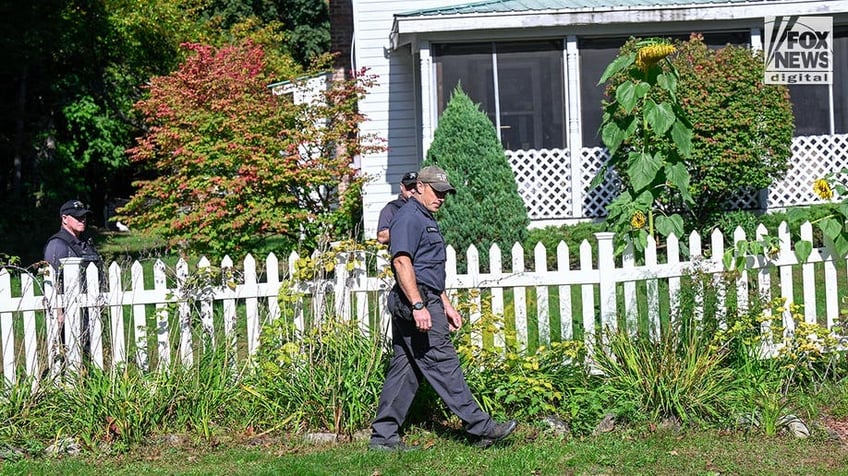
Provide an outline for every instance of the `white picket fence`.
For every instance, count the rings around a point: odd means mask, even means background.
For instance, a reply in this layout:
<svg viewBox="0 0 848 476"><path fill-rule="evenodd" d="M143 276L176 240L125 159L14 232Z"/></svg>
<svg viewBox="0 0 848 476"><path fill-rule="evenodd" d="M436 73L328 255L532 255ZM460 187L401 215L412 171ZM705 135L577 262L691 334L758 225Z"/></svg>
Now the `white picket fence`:
<svg viewBox="0 0 848 476"><path fill-rule="evenodd" d="M220 338L236 358L244 359L258 351L260 326L283 315L302 331L328 315L356 321L365 332L390 332L389 317L385 310L385 296L392 283L386 272L386 255L369 260L363 251L340 253L331 278L306 282L281 281L281 271L292 277L299 256L293 252L282 269L274 253L266 257L262 282L253 256L247 256L240 269L225 257L214 281L191 278L213 269L204 257L191 274L187 263L181 259L170 274L160 259L153 265L152 288L145 288L143 266L135 261L127 276L115 262L106 269L106 283L100 283L99 269L73 258L64 261L65 290L53 289L49 271L44 280L9 269L0 269L0 341L2 345L3 377L8 384L17 383L20 375L37 378L79 368L84 358L79 330L86 314L91 337L89 359L96 367L117 369L130 364L146 370L168 367L174 359L191 366L197 353ZM606 334L598 331L625 326L631 334L641 327L657 338L660 331L661 309L673 316L679 312L681 285L693 286L696 281L686 279L695 269L713 276L708 292L716 292L717 308L725 308L728 292L735 297L735 307L744 309L752 292L770 300L773 293L804 305L805 320L832 327L839 317L840 288L845 289L845 277L837 279L837 260L828 248L815 248L806 263L799 263L794 252L786 223L779 228L780 251L775 256L747 256L746 266L730 285L722 278L725 237L716 230L705 244L697 233L689 235L685 254L678 239L672 236L660 251L651 239L639 265L631 249L615 258L612 233L596 233L596 248L586 240L574 251L562 242L552 251L537 243L531 264L525 262L525 249L514 244L506 271L501 249L491 246L488 267L481 269L478 250L472 245L465 254L466 272L457 274L457 254L448 246L447 285L451 293L475 288L472 322L480 318L483 307L513 323L516 345L522 347L581 337L590 351ZM58 309L64 309L64 345L60 345ZM806 222L799 231L802 239L813 240L812 226ZM787 306L782 325L791 333L794 324ZM503 346L506 337L502 333L492 336L494 346ZM548 269L548 252L556 253L556 269ZM282 310L277 300L283 285L287 299ZM728 243L747 239L739 228ZM817 309L816 294L824 296L825 309ZM800 299L795 300L796 276L800 276ZM759 226L757 239L767 234L766 228ZM816 274L825 285L817 289ZM696 318L704 310L695 308ZM478 335L474 343L484 345Z"/></svg>

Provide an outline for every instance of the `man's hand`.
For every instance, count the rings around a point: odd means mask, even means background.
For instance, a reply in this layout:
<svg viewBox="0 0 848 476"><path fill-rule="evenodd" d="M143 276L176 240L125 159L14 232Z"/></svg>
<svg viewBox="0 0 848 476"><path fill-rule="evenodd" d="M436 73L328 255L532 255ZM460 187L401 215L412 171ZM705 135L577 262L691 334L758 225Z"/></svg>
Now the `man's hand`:
<svg viewBox="0 0 848 476"><path fill-rule="evenodd" d="M428 332L432 327L431 317L428 309L425 307L420 310L413 310L413 315L417 330L421 332Z"/></svg>
<svg viewBox="0 0 848 476"><path fill-rule="evenodd" d="M446 315L450 330L453 331L457 330L461 327L463 322L461 316L452 305L447 297L446 293L443 293L441 298Z"/></svg>

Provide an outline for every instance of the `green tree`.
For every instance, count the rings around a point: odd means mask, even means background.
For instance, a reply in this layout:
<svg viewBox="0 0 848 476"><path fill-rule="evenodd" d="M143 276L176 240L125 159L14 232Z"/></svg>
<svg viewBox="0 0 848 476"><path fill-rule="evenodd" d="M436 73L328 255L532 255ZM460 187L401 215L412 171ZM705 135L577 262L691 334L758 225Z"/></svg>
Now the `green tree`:
<svg viewBox="0 0 848 476"><path fill-rule="evenodd" d="M271 234L282 236L284 249L308 248L316 243L302 240L335 239L352 231L337 226L346 222L335 215L349 213L349 200L357 200L360 180L351 164L354 157L379 148L368 137L355 134L357 124L363 119L354 106L374 79L361 74L356 80L335 84L318 103L297 106L268 90L269 79L262 48L247 41L244 45L218 48L194 44L186 47L194 54L173 74L152 78L149 97L136 105L147 121L148 131L130 152L132 160L158 176L137 182L138 191L121 211L121 219L138 229L156 233L182 249L215 257L228 253L236 256L254 247Z"/></svg>
<svg viewBox="0 0 848 476"><path fill-rule="evenodd" d="M439 213L438 220L448 243L462 254L472 243L479 249L482 262L487 263L488 249L492 243L497 243L505 251L510 250L514 243L523 241L526 236L529 220L522 200L518 193L515 179L493 125L486 115L458 86L454 92L448 105L440 119L424 165L438 165L445 170L457 191L456 195L449 198Z"/></svg>

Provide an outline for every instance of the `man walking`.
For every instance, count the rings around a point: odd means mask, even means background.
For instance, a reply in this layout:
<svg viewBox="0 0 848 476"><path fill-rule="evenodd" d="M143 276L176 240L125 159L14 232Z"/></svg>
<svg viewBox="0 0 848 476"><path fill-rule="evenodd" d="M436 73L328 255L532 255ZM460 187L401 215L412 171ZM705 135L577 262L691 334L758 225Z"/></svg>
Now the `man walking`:
<svg viewBox="0 0 848 476"><path fill-rule="evenodd" d="M411 196L417 182L417 172L408 172L402 178L400 185L400 192L397 198L387 203L381 211L378 219L377 232L377 241L382 244L388 244L390 235L390 226L395 214L407 201Z"/></svg>
<svg viewBox="0 0 848 476"><path fill-rule="evenodd" d="M449 336L450 332L462 326L462 318L450 302L445 291L445 242L433 214L441 207L449 193L456 193L443 169L429 165L419 171L412 197L396 214L390 228L390 251L396 284L389 294L388 307L392 314L393 344L394 353L389 367L372 428L370 446L371 450L400 451L410 449L400 441L399 431L422 379L426 379L452 412L464 422L466 431L477 439L477 446L488 447L512 433L518 424L515 420L498 424L477 404L465 380L455 348Z"/></svg>

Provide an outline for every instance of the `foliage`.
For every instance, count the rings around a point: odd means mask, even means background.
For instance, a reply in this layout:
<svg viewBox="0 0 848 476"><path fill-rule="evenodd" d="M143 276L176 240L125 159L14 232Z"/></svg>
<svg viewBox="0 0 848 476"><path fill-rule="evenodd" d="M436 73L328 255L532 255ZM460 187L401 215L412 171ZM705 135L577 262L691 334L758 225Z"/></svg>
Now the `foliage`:
<svg viewBox="0 0 848 476"><path fill-rule="evenodd" d="M586 381L582 364L585 357L585 349L580 341L553 342L547 346L540 346L534 350L516 348L507 337L504 349L491 345L481 345L474 342L483 342L495 332L504 332L502 317L494 315L488 305L484 304L480 318L473 322L465 322L454 338L467 381L478 402L484 410L497 417L524 418L537 418L558 414L561 407L567 402L566 395L573 394L574 389L585 385ZM480 309L475 305L479 291L471 291L457 296L457 310L463 315L469 315ZM572 406L568 417L573 420L584 419L584 412Z"/></svg>
<svg viewBox="0 0 848 476"><path fill-rule="evenodd" d="M486 263L490 244L497 243L503 250L512 248L514 243L523 241L526 235L529 220L503 149L497 138L494 126L485 114L458 86L440 119L424 165L437 165L445 170L457 193L448 198L439 212L439 222L445 236L446 242L458 250L465 250L474 243L480 253L481 262Z"/></svg>
<svg viewBox="0 0 848 476"><path fill-rule="evenodd" d="M642 69L622 67L642 49L644 43L633 39L622 47L621 54L602 79L609 79L608 96L616 100L606 104L602 136L612 151L619 150L613 162L626 183L631 183L633 174L639 174L637 186L648 178L655 178L653 197L659 200L665 213L676 212L692 216L694 229L702 229L736 192L752 193L766 187L787 170L794 124L787 89L782 86L762 84L762 57L746 48L729 45L718 50L710 50L699 35L693 34L689 41L675 43L677 52L665 61L665 72L654 66L659 84L651 82L651 73L643 83L634 78ZM610 108L623 100L627 106L636 100L635 96L642 96L645 105L644 120L671 121L673 111L676 118L692 124L691 147L682 139L661 135L644 134L639 123L630 122L628 114ZM670 175L671 188L663 185L662 174L654 175L652 170L663 171L655 157L652 163L644 155L642 160L634 162L633 150L642 150L646 145L672 158L672 164L684 165L688 172L688 183L682 174ZM623 205L632 202L638 203L615 216L618 231L626 230L626 217L634 224L644 223L650 227L650 214L645 210L650 197L631 196L635 192L625 188ZM680 237L684 224L675 218L671 225L665 225L657 231L664 235L669 227ZM636 102L633 114L640 114L643 106ZM655 108L654 104L670 104L670 108ZM680 162L675 157L674 150L681 151ZM645 219L637 219L639 210ZM674 173L672 168L664 174Z"/></svg>
<svg viewBox="0 0 848 476"><path fill-rule="evenodd" d="M690 176L685 161L691 154L692 128L677 96L679 77L677 70L667 57L676 50L671 44L656 38L625 45L619 55L604 71L599 84L610 81L610 101L605 101L601 132L602 139L610 154L610 159L592 181L595 186L605 177L608 166L615 168L622 179L622 191L608 206L608 222L611 229L616 232L616 251L621 253L628 242L632 242L637 250L644 250L649 236L683 235L683 219L680 214L684 206L694 204L690 192Z"/></svg>
<svg viewBox="0 0 848 476"><path fill-rule="evenodd" d="M267 91L269 78L262 48L248 42L237 47L213 48L195 44L185 46L194 53L174 74L152 79L149 97L136 105L149 123L149 131L130 152L133 161L148 168L157 177L136 182L138 190L118 216L131 227L152 232L187 250L217 256L249 250L270 235L283 235L288 249L315 246L310 240L351 234L351 230L327 227L337 214L345 212L344 201L356 199L343 191L362 180L351 166L354 157L379 148L369 142L372 136L351 134L363 119L354 106L373 82L373 77L362 74L350 81L336 83L312 104L296 105Z"/></svg>
<svg viewBox="0 0 848 476"><path fill-rule="evenodd" d="M655 418L679 418L683 423L720 421L724 417L727 406L726 394L736 386L732 371L724 365L728 353L726 347L715 347L690 324L686 326L676 323L657 340L644 336L630 337L623 330L609 334L609 351L596 353L596 364L606 377L604 384L618 400L635 402L638 414Z"/></svg>
<svg viewBox="0 0 848 476"><path fill-rule="evenodd" d="M754 193L769 186L773 180L781 178L788 169L794 128L794 121L787 87L780 85L768 85L762 83L764 63L761 52L753 52L745 46L728 45L717 50L708 48L700 34L693 34L689 41L677 43L679 51L672 61L680 76L677 93L681 107L693 125L692 155L686 160L690 175L690 190L694 200L692 211L700 224L711 215L720 212L733 195L740 192Z"/></svg>
<svg viewBox="0 0 848 476"><path fill-rule="evenodd" d="M827 215L812 221L822 233L827 245L831 247L838 256L845 256L848 252L848 187L844 182L846 174L848 174L848 168L844 168L838 173L832 173L823 178L817 179L812 185L813 190L821 199L832 203L832 211ZM801 261L806 261L812 251L813 243L805 240L796 244L796 254ZM794 210L790 210L790 217L801 212Z"/></svg>
<svg viewBox="0 0 848 476"><path fill-rule="evenodd" d="M270 424L285 414L291 417L285 421L290 428L304 430L322 430L348 435L367 426L373 416L382 386L388 347L380 334L365 336L355 323L330 318L302 333L293 332L290 322L280 318L263 328L259 355L255 358L258 370L255 384L247 383L247 389L262 401Z"/></svg>
<svg viewBox="0 0 848 476"><path fill-rule="evenodd" d="M528 235L523 244L525 252L525 261L533 262L534 250L537 243L542 243L547 251L547 270L557 269L559 265L557 261L556 250L560 242L565 243L569 249L570 265L574 267L579 265L579 252L580 246L585 240L594 245L596 239L594 233L605 231L602 223L585 223L558 226L550 226L543 228L536 228L528 230Z"/></svg>
<svg viewBox="0 0 848 476"><path fill-rule="evenodd" d="M200 11L202 17L207 21L230 33L237 40L247 38L241 32L264 28L272 31L277 38L274 43L262 43L269 52L271 46L275 46L302 66L306 66L330 48L330 24L328 3L324 0L261 0L255 1L233 0L211 0ZM248 37L258 39L255 32Z"/></svg>

